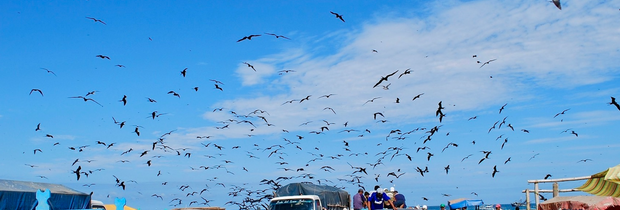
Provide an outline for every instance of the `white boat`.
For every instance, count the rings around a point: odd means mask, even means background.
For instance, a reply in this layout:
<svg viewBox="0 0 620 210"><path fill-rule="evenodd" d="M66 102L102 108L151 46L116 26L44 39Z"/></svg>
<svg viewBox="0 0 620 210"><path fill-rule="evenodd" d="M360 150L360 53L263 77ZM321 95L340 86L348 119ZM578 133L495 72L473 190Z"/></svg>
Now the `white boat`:
<svg viewBox="0 0 620 210"><path fill-rule="evenodd" d="M494 210L494 209L493 205L483 205L485 206L481 206L480 205L479 210Z"/></svg>

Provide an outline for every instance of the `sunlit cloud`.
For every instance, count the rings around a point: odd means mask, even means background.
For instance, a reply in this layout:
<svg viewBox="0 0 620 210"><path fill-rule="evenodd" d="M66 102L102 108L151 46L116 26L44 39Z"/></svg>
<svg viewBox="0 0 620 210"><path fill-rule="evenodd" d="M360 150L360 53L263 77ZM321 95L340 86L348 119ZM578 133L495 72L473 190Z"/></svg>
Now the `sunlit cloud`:
<svg viewBox="0 0 620 210"><path fill-rule="evenodd" d="M373 125L372 113L381 112L389 116L392 122L411 122L432 114L439 101L443 101L447 111L453 112L482 109L495 106L505 99L518 100L531 100L529 91L539 87L568 88L608 81L613 71L609 66L618 66L607 56L596 56L602 51L618 54L612 43L619 43L615 29L607 26L616 24L611 20L600 19L604 14L587 4L571 4L572 11L548 11L545 7L535 3L479 1L460 5L438 13L428 21L416 18L385 19L365 24L360 31L333 36L346 36L348 41L330 55L320 56L302 48L287 50L294 53L270 55L257 59L253 65L262 71L255 72L241 63L236 71L246 85L266 83L280 91L269 97L248 97L219 102L216 106L225 107L230 110L246 112L259 108L273 113L269 120L276 125L299 124L311 120L304 116L335 121L343 124L346 119L358 125ZM274 66L285 66L296 71L278 77ZM375 88L371 88L381 77L398 70L397 74ZM322 110L326 107L338 110L337 115ZM557 126L557 123L536 124L542 127ZM587 18L570 14L575 12L586 13ZM582 37L598 37L584 43ZM419 100L412 101L413 96L424 93ZM336 94L330 98L318 98L324 94ZM373 103L364 103L376 97L382 97ZM401 75L406 69L410 69L410 74ZM310 100L298 103L302 99L308 96ZM298 100L292 103L282 104L290 100ZM605 46L604 49L589 46ZM485 20L483 24L474 20ZM213 118L215 114L205 113ZM381 88L388 85L388 90Z"/></svg>

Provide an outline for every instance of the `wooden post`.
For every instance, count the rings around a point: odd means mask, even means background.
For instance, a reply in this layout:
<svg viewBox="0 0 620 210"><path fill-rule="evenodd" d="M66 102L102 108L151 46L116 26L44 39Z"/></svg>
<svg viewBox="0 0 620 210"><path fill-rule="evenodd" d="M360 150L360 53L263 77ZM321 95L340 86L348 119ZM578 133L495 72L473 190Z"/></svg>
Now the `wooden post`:
<svg viewBox="0 0 620 210"><path fill-rule="evenodd" d="M535 194L535 199L536 209L538 209L538 206L540 202L539 189L538 182L536 182L535 184L534 182L535 190L534 188Z"/></svg>
<svg viewBox="0 0 620 210"><path fill-rule="evenodd" d="M525 190L526 194L526 210L531 210L530 199L530 190L528 189Z"/></svg>
<svg viewBox="0 0 620 210"><path fill-rule="evenodd" d="M556 182L554 182L553 185L553 196L554 198L559 196L559 184Z"/></svg>

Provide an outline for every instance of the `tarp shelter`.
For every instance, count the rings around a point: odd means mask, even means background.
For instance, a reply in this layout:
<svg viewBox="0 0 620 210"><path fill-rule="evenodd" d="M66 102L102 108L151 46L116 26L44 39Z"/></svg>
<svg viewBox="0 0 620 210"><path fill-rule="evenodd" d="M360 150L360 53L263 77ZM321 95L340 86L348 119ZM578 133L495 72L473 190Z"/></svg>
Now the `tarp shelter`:
<svg viewBox="0 0 620 210"><path fill-rule="evenodd" d="M590 179L587 180L585 184L575 189L595 195L600 196L607 196L620 197L620 165L617 165L606 170L602 172L592 175Z"/></svg>
<svg viewBox="0 0 620 210"><path fill-rule="evenodd" d="M329 186L323 185L316 185L312 183L293 183L280 187L276 192L276 197L283 196L308 195L317 195L321 200L321 205L324 207L337 207L351 209L350 205L351 203L351 198L348 192L336 187Z"/></svg>
<svg viewBox="0 0 620 210"><path fill-rule="evenodd" d="M565 196L561 197L555 197L544 202L539 205L538 210L597 210L620 210L620 199L618 198L607 196Z"/></svg>
<svg viewBox="0 0 620 210"><path fill-rule="evenodd" d="M49 205L52 210L69 209L87 209L90 205L91 196L88 194L76 191L62 185L56 184L34 182L7 180L0 179L0 209L23 210L33 210L37 204L36 192L39 190L44 190L48 189L51 191L51 195L48 201Z"/></svg>
<svg viewBox="0 0 620 210"><path fill-rule="evenodd" d="M448 205L450 209L458 209L462 208L466 206L480 206L484 204L485 203L481 200L477 199L472 199L461 198L457 199L448 201Z"/></svg>

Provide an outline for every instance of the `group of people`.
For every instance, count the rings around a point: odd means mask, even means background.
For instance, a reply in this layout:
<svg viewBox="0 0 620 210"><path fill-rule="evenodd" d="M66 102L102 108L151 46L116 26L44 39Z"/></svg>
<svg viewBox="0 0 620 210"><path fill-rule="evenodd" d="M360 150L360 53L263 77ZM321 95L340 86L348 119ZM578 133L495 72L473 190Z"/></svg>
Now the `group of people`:
<svg viewBox="0 0 620 210"><path fill-rule="evenodd" d="M398 193L398 191L394 191L391 199L384 190L377 185L372 192L366 192L365 193L363 189L359 189L357 194L353 195L353 209L356 210L368 209L371 210L380 210L386 208L391 208L395 210L398 208L407 208L404 195Z"/></svg>
<svg viewBox="0 0 620 210"><path fill-rule="evenodd" d="M353 210L361 210L365 209L372 210L381 210L385 208L392 208L393 210L397 210L397 208L407 208L405 196L397 192L399 191L393 191L392 199L388 196L384 189L380 188L377 184L374 188L374 191L365 193L363 189L359 189L357 194L353 195ZM420 209L417 205L414 209L427 210L427 206L423 205ZM495 210L501 210L501 204L495 204ZM445 210L446 206L445 204L441 204L440 207L441 210ZM467 207L462 207L464 208L458 210L467 210Z"/></svg>

